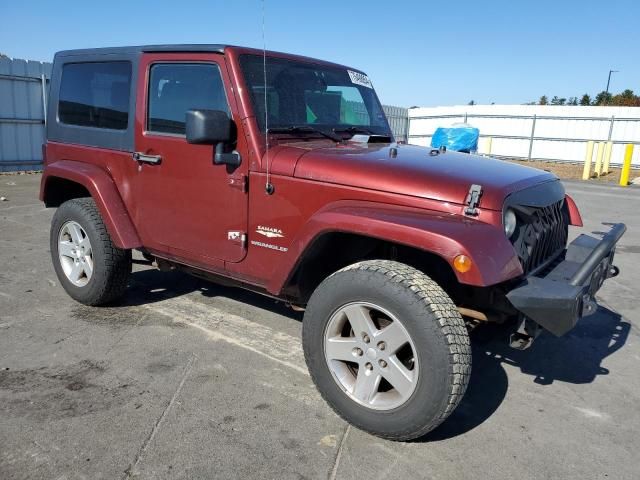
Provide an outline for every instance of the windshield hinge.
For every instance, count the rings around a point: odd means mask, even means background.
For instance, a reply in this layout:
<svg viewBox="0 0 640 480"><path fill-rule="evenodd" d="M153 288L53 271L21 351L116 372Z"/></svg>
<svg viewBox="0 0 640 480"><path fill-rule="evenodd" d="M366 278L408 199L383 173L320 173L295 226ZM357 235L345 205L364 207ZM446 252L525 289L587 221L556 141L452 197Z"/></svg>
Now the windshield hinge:
<svg viewBox="0 0 640 480"><path fill-rule="evenodd" d="M246 175L242 174L236 174L228 176L228 186L239 189L244 193L248 192L247 191L247 179Z"/></svg>
<svg viewBox="0 0 640 480"><path fill-rule="evenodd" d="M468 206L464 210L464 214L474 216L478 215L477 207L479 204L483 191L481 185L473 184L472 183L464 203Z"/></svg>

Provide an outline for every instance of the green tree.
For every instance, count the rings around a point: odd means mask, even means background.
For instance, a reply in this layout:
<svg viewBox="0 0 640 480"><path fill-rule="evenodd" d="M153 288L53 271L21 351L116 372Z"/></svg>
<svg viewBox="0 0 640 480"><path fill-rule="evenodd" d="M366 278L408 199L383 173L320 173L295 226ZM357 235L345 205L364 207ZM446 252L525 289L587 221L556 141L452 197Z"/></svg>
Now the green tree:
<svg viewBox="0 0 640 480"><path fill-rule="evenodd" d="M578 105L578 101L577 97L570 97L567 102L567 105L575 106Z"/></svg>
<svg viewBox="0 0 640 480"><path fill-rule="evenodd" d="M538 104L541 105L547 105L548 103L548 99L546 95L544 95L540 97Z"/></svg>
<svg viewBox="0 0 640 480"><path fill-rule="evenodd" d="M580 104L580 105L584 106L588 106L591 105L591 97L587 94L586 93L581 97Z"/></svg>
<svg viewBox="0 0 640 480"><path fill-rule="evenodd" d="M610 104L610 103L612 99L612 95L609 93L605 91L601 91L601 92L597 94L593 102L593 105L600 106L606 105Z"/></svg>
<svg viewBox="0 0 640 480"><path fill-rule="evenodd" d="M565 105L566 101L566 98L559 98L558 96L554 96L551 101L551 105Z"/></svg>
<svg viewBox="0 0 640 480"><path fill-rule="evenodd" d="M470 100L468 103L468 105L472 106L475 105L475 101L474 100Z"/></svg>

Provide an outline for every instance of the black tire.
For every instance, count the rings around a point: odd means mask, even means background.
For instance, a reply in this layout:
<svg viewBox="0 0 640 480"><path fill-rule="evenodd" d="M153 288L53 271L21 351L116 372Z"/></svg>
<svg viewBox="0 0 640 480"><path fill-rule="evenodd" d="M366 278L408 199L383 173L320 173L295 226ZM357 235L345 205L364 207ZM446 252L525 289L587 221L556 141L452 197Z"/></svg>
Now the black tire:
<svg viewBox="0 0 640 480"><path fill-rule="evenodd" d="M121 297L125 291L132 268L131 251L117 248L114 244L106 228L93 198L77 198L65 202L59 207L53 216L50 235L50 250L55 271L60 282L67 293L75 300L86 305L93 306L109 304ZM76 221L86 233L91 243L93 259L93 272L87 284L83 286L74 285L67 277L63 270L59 257L58 246L58 240L61 229L68 221Z"/></svg>
<svg viewBox="0 0 640 480"><path fill-rule="evenodd" d="M342 269L325 279L314 292L307 306L303 322L303 345L306 362L312 378L322 396L338 415L356 427L383 438L406 441L421 437L442 423L455 409L465 392L471 371L471 349L467 329L454 303L436 283L419 270L401 263L385 260L362 261ZM351 302L370 302L384 308L400 319L416 349L420 366L415 389L407 401L393 410L373 410L358 403L349 397L334 378L325 360L324 345L325 329L334 312Z"/></svg>

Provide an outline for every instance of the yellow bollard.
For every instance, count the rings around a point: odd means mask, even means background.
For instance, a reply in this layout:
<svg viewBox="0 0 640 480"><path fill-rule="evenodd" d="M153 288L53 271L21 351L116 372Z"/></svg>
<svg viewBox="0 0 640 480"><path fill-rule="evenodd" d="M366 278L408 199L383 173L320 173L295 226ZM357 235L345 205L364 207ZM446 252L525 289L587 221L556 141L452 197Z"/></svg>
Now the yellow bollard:
<svg viewBox="0 0 640 480"><path fill-rule="evenodd" d="M605 144L604 161L603 170L602 174L605 175L610 173L609 167L612 153L612 149L613 143L610 141Z"/></svg>
<svg viewBox="0 0 640 480"><path fill-rule="evenodd" d="M486 150L485 155L489 155L491 154L492 144L492 137L487 137L486 146Z"/></svg>
<svg viewBox="0 0 640 480"><path fill-rule="evenodd" d="M585 157L585 161L582 179L587 181L590 177L591 164L593 155L594 141L587 141L587 148Z"/></svg>
<svg viewBox="0 0 640 480"><path fill-rule="evenodd" d="M633 144L629 144L626 146L623 165L621 172L619 185L623 186L628 186L634 146Z"/></svg>
<svg viewBox="0 0 640 480"><path fill-rule="evenodd" d="M595 172L596 178L600 176L602 172L602 164L604 149L604 142L598 142L597 148L596 161L595 168Z"/></svg>

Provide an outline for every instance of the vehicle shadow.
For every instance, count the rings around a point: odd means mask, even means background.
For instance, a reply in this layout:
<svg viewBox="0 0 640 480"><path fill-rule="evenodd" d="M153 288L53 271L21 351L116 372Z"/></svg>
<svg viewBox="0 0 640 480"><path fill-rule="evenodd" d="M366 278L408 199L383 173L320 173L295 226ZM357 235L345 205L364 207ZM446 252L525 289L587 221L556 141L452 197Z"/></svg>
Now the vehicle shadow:
<svg viewBox="0 0 640 480"><path fill-rule="evenodd" d="M601 306L594 315L582 319L574 329L565 336L558 338L544 331L528 350L520 351L508 347L509 329L499 325L485 325L472 333L473 366L471 378L466 394L453 414L439 427L419 440L426 442L443 440L466 433L484 422L498 409L508 391L508 377L503 365L518 367L522 373L533 377L532 381L540 385L550 386L556 381L578 384L592 383L599 375L606 375L610 372L600 364L604 359L618 350L626 343L630 330L630 324L614 311Z"/></svg>
<svg viewBox="0 0 640 480"><path fill-rule="evenodd" d="M510 326L491 324L479 326L471 335L473 362L472 372L467 391L460 404L448 419L436 429L417 441L422 442L440 441L463 434L482 424L497 411L505 397L509 386L505 365L519 368L521 373L532 377L532 381L540 385L549 386L558 381L576 384L592 383L600 375L606 375L610 372L600 364L604 359L618 350L626 343L630 330L630 324L614 311L601 306L594 315L582 319L574 329L565 336L558 338L546 332L542 333L529 349L524 351L515 350L509 347ZM126 307L153 303L197 291L206 297L223 297L297 320L302 321L303 314L292 310L283 303L262 295L237 288L222 286L177 271L161 272L154 269L134 271L127 295L117 306Z"/></svg>
<svg viewBox="0 0 640 480"><path fill-rule="evenodd" d="M265 309L277 314L301 321L302 314L291 309L284 302L239 288L226 286L207 281L179 271L161 272L154 268L132 272L130 283L125 297L111 307L132 307L150 304L182 296L192 292L199 292L202 296L214 298L220 296L259 308Z"/></svg>

